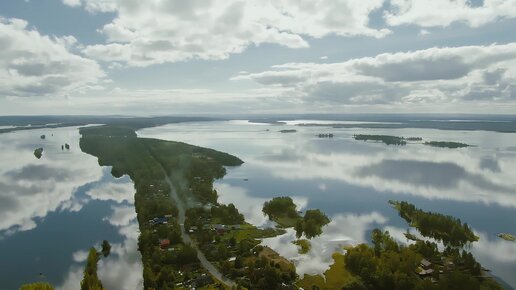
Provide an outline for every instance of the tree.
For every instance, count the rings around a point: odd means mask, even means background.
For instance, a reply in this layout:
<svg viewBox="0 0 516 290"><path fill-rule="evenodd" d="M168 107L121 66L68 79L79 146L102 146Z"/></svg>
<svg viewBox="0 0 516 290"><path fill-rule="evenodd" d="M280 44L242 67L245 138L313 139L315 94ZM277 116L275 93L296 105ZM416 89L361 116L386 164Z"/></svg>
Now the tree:
<svg viewBox="0 0 516 290"><path fill-rule="evenodd" d="M99 256L95 248L91 247L89 252L86 266L85 266L83 279L81 282L81 290L104 290L102 284L97 275L97 263L99 259Z"/></svg>
<svg viewBox="0 0 516 290"><path fill-rule="evenodd" d="M103 240L102 245L102 253L104 257L105 257L109 256L111 248L111 246L107 240Z"/></svg>

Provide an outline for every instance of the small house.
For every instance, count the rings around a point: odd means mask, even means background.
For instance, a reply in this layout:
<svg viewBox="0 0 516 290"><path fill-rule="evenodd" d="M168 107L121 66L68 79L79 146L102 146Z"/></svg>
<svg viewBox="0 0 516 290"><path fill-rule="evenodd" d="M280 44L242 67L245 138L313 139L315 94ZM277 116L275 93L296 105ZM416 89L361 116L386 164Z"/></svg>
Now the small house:
<svg viewBox="0 0 516 290"><path fill-rule="evenodd" d="M432 265L433 264L429 261L425 259L422 259L421 263L420 263L422 268L425 269L429 269Z"/></svg>
<svg viewBox="0 0 516 290"><path fill-rule="evenodd" d="M168 239L160 239L159 242L160 248L163 249L167 249L170 245L170 240Z"/></svg>

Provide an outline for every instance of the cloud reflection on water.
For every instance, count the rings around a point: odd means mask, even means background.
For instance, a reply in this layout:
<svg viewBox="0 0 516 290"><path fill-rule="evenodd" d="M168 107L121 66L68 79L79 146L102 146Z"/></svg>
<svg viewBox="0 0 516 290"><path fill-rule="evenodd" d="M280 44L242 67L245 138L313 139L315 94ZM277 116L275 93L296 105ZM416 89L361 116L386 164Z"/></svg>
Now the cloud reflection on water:
<svg viewBox="0 0 516 290"><path fill-rule="evenodd" d="M80 210L84 201L76 197L75 192L81 186L99 180L102 175L102 170L98 165L96 158L86 155L78 150L79 135L77 129L61 128L52 130L54 135L42 140L38 137L44 133L48 134L48 130L34 130L14 133L0 134L0 153L1 162L4 166L0 166L0 235L4 236L36 228L36 219L43 219L50 212L63 210L72 211ZM32 151L39 147L45 148L42 159L36 159ZM62 151L60 145L68 142L73 150ZM34 149L23 149L27 147Z"/></svg>

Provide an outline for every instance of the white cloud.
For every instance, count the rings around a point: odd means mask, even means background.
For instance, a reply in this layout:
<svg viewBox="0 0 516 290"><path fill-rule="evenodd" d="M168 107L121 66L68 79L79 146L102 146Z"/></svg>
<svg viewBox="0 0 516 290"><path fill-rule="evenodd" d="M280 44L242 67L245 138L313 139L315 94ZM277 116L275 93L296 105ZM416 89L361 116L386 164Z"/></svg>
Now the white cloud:
<svg viewBox="0 0 516 290"><path fill-rule="evenodd" d="M185 61L191 59L218 60L228 58L231 54L240 53L250 46L271 43L293 48L304 48L309 46L306 37L320 38L331 34L343 36L354 36L363 35L373 37L382 37L391 32L387 29L377 29L369 27L369 14L382 6L384 0L359 1L311 0L289 0L273 1L256 0L250 1L232 0L148 1L118 1L82 0L83 7L90 11L112 11L117 13L117 17L98 31L107 37L107 43L86 46L83 53L93 58L101 60L122 62L132 66L145 66L159 63Z"/></svg>
<svg viewBox="0 0 516 290"><path fill-rule="evenodd" d="M111 200L121 203L125 201L129 203L134 203L134 186L129 179L128 182L120 183L110 182L98 184L90 189L85 193L93 199L102 200Z"/></svg>
<svg viewBox="0 0 516 290"><path fill-rule="evenodd" d="M473 27L477 27L502 18L512 18L516 17L516 0L484 0L481 5L474 6L470 0L435 0L431 1L423 0L390 0L391 10L384 13L384 17L387 23L392 26L407 24L412 24L424 27L445 27L457 22L461 22Z"/></svg>
<svg viewBox="0 0 516 290"><path fill-rule="evenodd" d="M236 80L252 80L267 86L284 88L283 95L300 97L307 101L340 104L401 104L424 103L440 103L482 99L491 101L514 102L516 94L514 83L516 79L516 42L502 45L474 46L434 48L416 51L380 54L374 57L359 58L337 63L291 63L273 66L271 70L257 73L239 74L231 79Z"/></svg>
<svg viewBox="0 0 516 290"><path fill-rule="evenodd" d="M79 6L81 5L81 1L79 0L63 0L63 3L66 5L74 7Z"/></svg>
<svg viewBox="0 0 516 290"><path fill-rule="evenodd" d="M78 92L90 85L95 85L106 75L95 61L73 54L71 50L77 41L73 36L57 37L46 36L33 29L29 29L26 21L19 19L5 19L0 17L0 66L0 95L22 97L31 96L62 96L72 92Z"/></svg>
<svg viewBox="0 0 516 290"><path fill-rule="evenodd" d="M419 32L419 35L423 36L431 34L431 33L430 31L425 29L421 29Z"/></svg>

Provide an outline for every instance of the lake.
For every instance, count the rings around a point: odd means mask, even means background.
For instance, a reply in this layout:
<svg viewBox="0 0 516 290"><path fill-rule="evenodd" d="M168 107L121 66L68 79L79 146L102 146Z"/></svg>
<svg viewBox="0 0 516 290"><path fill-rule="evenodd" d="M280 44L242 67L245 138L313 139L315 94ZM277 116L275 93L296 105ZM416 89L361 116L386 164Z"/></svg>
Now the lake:
<svg viewBox="0 0 516 290"><path fill-rule="evenodd" d="M346 245L368 242L371 230L377 227L388 231L401 243L409 243L403 234L409 229L406 223L389 204L388 200L406 200L425 210L452 215L469 224L481 239L473 244L471 250L477 259L497 277L512 287L516 287L516 244L496 237L501 232L516 232L516 134L481 131L452 131L429 129L358 129L294 126L300 122L293 121L283 125L275 125L235 120L236 121L172 124L138 131L138 136L180 141L230 153L246 161L242 166L228 169L228 174L215 185L222 203L234 203L250 223L263 227L270 225L261 211L262 203L276 196L291 195L300 209L319 208L331 217L332 222L325 227L322 235L312 240L312 250L306 255L298 254L296 246L291 243L296 238L293 231L263 242L295 262L299 274L324 272L332 262L330 254ZM379 134L422 138L428 141L452 141L468 143L475 146L461 149L438 148L410 143L405 146L390 146L380 143L357 141L351 137L355 134ZM317 138L318 133L333 133L335 138ZM280 133L286 129L296 129L295 133Z"/></svg>
<svg viewBox="0 0 516 290"><path fill-rule="evenodd" d="M109 168L101 168L98 164L96 158L81 152L79 148L79 133L76 127L53 129L40 129L0 134L0 258L0 284L2 289L18 289L22 284L40 281L50 282L58 289L80 289L80 283L89 248L95 246L99 249L100 243L106 238L112 245L111 254L99 262L99 275L106 289L143 289L141 257L137 249L138 226L134 206L134 186L128 177L116 179L111 176ZM37 159L33 153L35 148L44 148L42 159ZM66 143L70 144L70 150L60 148ZM39 135L45 135L45 140L41 139Z"/></svg>

